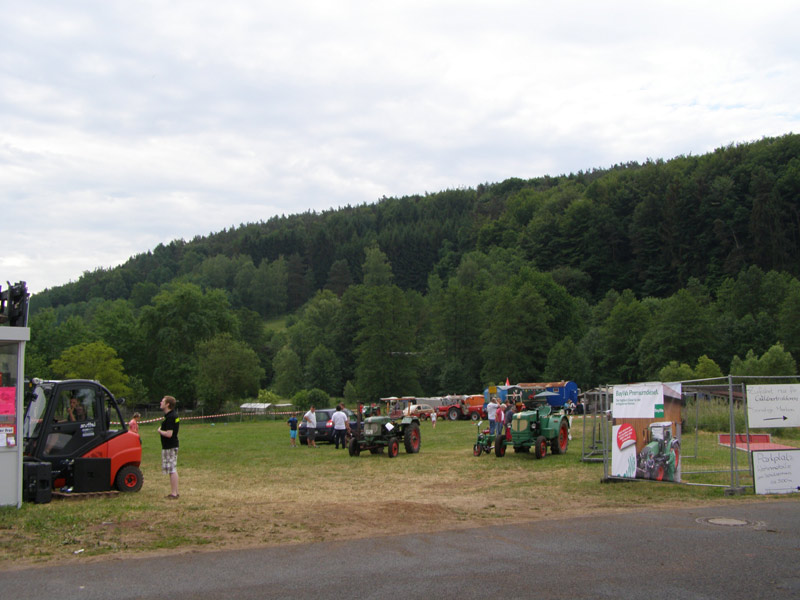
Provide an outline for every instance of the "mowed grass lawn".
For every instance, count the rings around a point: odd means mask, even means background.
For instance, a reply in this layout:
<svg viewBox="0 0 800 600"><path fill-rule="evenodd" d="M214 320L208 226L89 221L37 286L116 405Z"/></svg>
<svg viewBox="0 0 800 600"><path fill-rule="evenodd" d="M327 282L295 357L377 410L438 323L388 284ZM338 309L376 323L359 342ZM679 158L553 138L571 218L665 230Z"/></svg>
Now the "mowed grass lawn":
<svg viewBox="0 0 800 600"><path fill-rule="evenodd" d="M0 507L0 568L164 551L236 548L451 529L538 519L558 519L650 508L730 503L759 499L751 491L745 496L725 496L722 488L693 487L649 482L602 483L603 464L581 462L581 419L575 419L568 453L538 460L531 454L516 454L510 450L504 458L471 455L477 427L469 421L422 423L421 453L409 456L402 450L397 458L365 453L356 458L325 443L316 449L301 446L291 449L287 425L281 421L215 423L184 421L181 428L179 461L180 500L168 500L169 478L160 472L160 445L156 423L142 425L144 486L140 492L103 498L55 499L49 504L24 503L21 509Z"/></svg>

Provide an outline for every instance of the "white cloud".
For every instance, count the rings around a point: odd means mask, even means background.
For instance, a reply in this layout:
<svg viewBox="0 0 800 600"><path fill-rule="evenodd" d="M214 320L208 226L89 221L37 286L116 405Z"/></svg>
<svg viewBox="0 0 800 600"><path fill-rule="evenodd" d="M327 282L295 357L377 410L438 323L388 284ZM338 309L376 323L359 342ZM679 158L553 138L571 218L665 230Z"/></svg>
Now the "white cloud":
<svg viewBox="0 0 800 600"><path fill-rule="evenodd" d="M76 279L85 271L114 265L161 242L207 234L240 223L300 212L520 177L567 173L629 161L703 153L724 145L798 130L798 44L794 30L800 11L792 2L667 2L405 1L187 2L0 2L0 188L3 192L0 234L7 243L0 257L0 280L27 280L34 291Z"/></svg>

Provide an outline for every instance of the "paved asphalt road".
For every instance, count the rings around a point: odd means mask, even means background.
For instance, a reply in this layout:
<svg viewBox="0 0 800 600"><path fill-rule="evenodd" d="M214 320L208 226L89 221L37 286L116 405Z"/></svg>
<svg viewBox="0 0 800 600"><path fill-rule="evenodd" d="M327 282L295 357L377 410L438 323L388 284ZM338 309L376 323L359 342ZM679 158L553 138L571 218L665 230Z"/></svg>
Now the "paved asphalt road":
<svg viewBox="0 0 800 600"><path fill-rule="evenodd" d="M238 551L178 554L157 558L138 558L0 572L0 598L9 600L35 598L58 599L193 599L334 598L379 599L448 598L635 599L800 599L800 503L793 499L761 502L746 501L725 507L646 511L621 515L538 522L431 534L390 536L337 543L323 543Z"/></svg>

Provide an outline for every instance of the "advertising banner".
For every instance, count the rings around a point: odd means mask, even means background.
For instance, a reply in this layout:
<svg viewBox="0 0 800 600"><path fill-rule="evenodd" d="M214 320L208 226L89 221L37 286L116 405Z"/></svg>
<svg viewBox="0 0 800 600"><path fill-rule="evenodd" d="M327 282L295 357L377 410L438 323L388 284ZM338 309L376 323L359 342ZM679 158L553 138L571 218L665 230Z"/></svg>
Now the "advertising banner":
<svg viewBox="0 0 800 600"><path fill-rule="evenodd" d="M611 459L611 475L615 477L647 479L680 482L680 438L681 434L680 389L676 384L647 383L614 387L612 415L614 419L612 430ZM665 398L670 403L667 411L665 408Z"/></svg>
<svg viewBox="0 0 800 600"><path fill-rule="evenodd" d="M0 387L0 416L16 416L16 387Z"/></svg>
<svg viewBox="0 0 800 600"><path fill-rule="evenodd" d="M629 385L615 386L613 394L613 406L612 417L621 419L664 418L664 403L663 384L659 382Z"/></svg>

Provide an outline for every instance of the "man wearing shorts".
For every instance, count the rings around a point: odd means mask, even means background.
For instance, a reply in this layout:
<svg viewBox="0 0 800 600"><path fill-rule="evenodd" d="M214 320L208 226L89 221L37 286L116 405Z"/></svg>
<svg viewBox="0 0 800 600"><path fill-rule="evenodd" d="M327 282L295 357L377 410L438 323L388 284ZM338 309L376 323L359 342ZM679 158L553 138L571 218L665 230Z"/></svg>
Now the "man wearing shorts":
<svg viewBox="0 0 800 600"><path fill-rule="evenodd" d="M162 449L162 472L169 475L170 481L171 493L165 497L171 499L175 499L179 498L178 489L177 456L179 447L178 434L180 420L175 411L176 399L171 396L166 396L161 399L160 408L164 412L165 418L157 432L160 434Z"/></svg>
<svg viewBox="0 0 800 600"><path fill-rule="evenodd" d="M306 412L302 419L306 422L306 434L308 446L316 448L315 438L316 434L316 422L315 407L311 406L308 412Z"/></svg>

